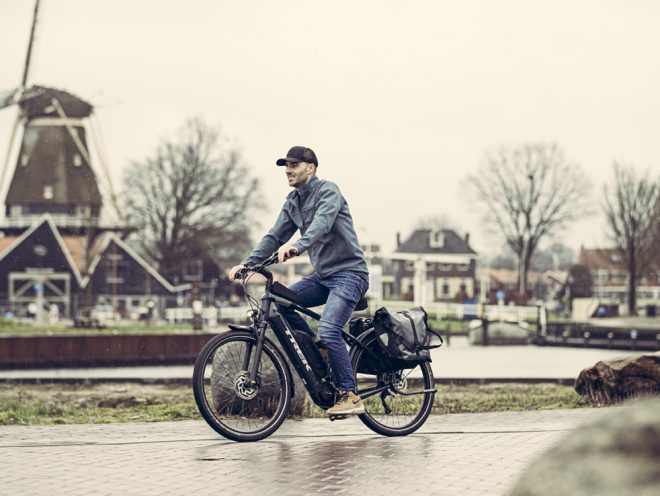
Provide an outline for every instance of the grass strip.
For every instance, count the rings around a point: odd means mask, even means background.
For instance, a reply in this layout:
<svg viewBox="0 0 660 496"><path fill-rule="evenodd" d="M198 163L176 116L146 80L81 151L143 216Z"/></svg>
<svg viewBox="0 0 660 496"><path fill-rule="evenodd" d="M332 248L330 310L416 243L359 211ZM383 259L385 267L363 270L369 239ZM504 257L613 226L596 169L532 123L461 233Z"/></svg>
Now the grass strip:
<svg viewBox="0 0 660 496"><path fill-rule="evenodd" d="M82 384L0 384L0 425L37 425L168 421L200 419L190 386L164 384L101 383L88 385ZM571 387L555 384L512 384L438 385L433 409L433 413L445 414L450 413L488 412L580 408L589 406ZM324 412L307 399L303 412L303 417L325 417Z"/></svg>

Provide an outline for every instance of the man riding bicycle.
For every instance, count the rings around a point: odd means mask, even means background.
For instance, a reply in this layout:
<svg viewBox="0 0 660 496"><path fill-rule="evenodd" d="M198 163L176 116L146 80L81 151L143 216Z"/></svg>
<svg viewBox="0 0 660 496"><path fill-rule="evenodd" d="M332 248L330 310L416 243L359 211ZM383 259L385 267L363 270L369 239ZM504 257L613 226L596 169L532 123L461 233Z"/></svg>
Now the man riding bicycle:
<svg viewBox="0 0 660 496"><path fill-rule="evenodd" d="M296 293L298 302L305 307L313 307L325 304L318 330L322 344L327 350L335 386L338 391L338 398L334 406L327 410L328 416L353 415L364 413L364 406L357 392L356 384L347 349L341 333L357 304L368 288L368 271L364 254L358 242L349 208L337 185L317 177L318 160L314 152L309 148L294 145L288 152L285 158L277 159L276 164L284 167L289 185L295 189L288 196L275 224L243 262L230 270L229 276L232 281L244 266L259 263L277 250L280 263L307 251L315 272L292 285L290 289ZM277 306L293 329L316 336L302 317L291 308ZM291 237L299 229L301 238L291 244Z"/></svg>

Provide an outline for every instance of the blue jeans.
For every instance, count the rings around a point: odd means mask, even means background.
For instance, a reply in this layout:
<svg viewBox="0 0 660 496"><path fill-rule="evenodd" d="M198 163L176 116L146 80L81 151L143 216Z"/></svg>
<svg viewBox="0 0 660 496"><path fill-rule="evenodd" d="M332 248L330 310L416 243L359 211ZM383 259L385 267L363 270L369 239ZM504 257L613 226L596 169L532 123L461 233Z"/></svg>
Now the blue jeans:
<svg viewBox="0 0 660 496"><path fill-rule="evenodd" d="M289 289L296 293L298 302L301 306L308 308L326 304L319 325L319 335L328 352L328 356L333 373L333 381L337 389L353 391L357 388L346 344L342 337L341 333L344 326L348 321L358 302L368 288L368 275L364 272L342 271L323 278L314 273L293 284ZM293 329L306 332L312 336L316 336L305 320L293 309L278 305L278 309Z"/></svg>

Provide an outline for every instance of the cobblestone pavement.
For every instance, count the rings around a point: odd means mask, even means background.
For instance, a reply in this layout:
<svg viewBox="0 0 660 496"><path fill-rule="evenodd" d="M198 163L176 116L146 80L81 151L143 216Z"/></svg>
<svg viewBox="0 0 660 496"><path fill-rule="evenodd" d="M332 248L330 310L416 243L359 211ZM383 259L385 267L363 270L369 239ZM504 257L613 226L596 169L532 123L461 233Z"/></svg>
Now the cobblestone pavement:
<svg viewBox="0 0 660 496"><path fill-rule="evenodd" d="M399 438L385 438L372 433L357 418L332 423L324 419L289 420L271 437L256 443L236 443L222 439L202 421L66 426L22 426L0 427L0 494L7 495L228 495L277 494L288 495L324 494L397 495L419 494L450 495L504 495L520 474L540 453L583 422L590 421L610 409L580 409L555 411L433 415L416 434Z"/></svg>

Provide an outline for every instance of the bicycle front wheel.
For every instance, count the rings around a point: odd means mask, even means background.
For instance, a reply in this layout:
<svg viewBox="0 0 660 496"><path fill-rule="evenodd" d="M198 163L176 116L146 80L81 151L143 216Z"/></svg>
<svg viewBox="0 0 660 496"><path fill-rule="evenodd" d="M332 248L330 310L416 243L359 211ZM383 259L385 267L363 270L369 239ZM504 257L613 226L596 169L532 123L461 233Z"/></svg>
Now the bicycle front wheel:
<svg viewBox="0 0 660 496"><path fill-rule="evenodd" d="M358 393L362 398L365 406L365 413L359 416L360 420L373 431L385 436L402 436L412 433L422 426L431 412L435 394L433 373L429 362L418 363L414 368L396 369L383 367L374 357L381 354L375 333L371 332L360 340L367 350L359 347L354 349L352 364L356 374Z"/></svg>
<svg viewBox="0 0 660 496"><path fill-rule="evenodd" d="M255 336L247 332L230 331L212 338L202 349L196 360L193 375L193 388L195 400L202 416L213 429L223 436L236 441L257 441L270 435L282 424L288 413L291 396L291 385L290 374L285 361L280 352L268 342L264 343L259 363L256 386L252 386L249 381L249 365L254 359L256 344Z"/></svg>

